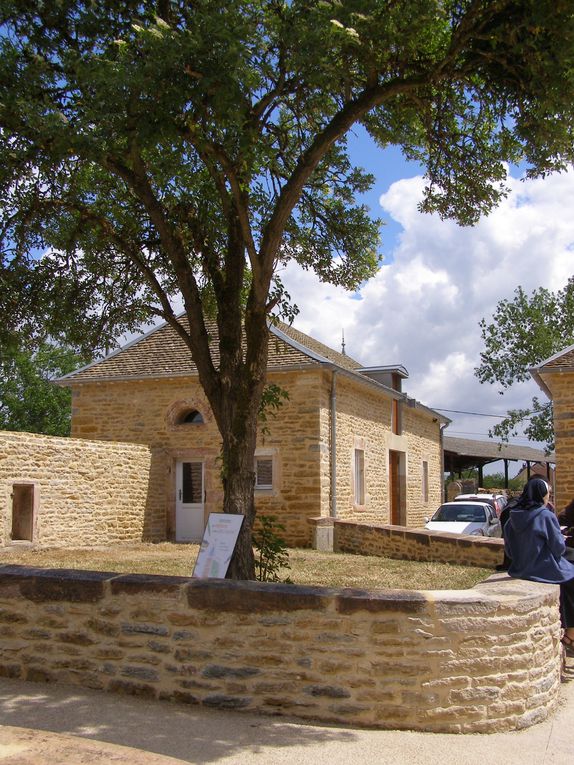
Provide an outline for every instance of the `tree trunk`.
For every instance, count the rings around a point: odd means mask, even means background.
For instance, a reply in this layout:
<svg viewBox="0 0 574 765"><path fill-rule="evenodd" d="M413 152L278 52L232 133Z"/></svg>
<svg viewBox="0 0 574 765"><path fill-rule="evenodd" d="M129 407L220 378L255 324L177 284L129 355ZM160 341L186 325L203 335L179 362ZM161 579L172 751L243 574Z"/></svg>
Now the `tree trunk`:
<svg viewBox="0 0 574 765"><path fill-rule="evenodd" d="M226 284L229 294L223 288L218 300L219 364L213 364L206 334L189 337L189 346L198 369L200 381L210 403L222 440L222 460L221 471L224 494L222 512L243 515L244 519L226 577L236 579L255 579L255 562L252 544L252 531L255 518L254 492L255 474L254 462L260 406L266 381L269 337L265 300L255 298L252 290L242 322L242 310L237 296L243 281L243 269L238 270L239 276L230 269ZM186 307L191 326L201 326L201 304L191 301ZM266 297L269 287L258 289ZM241 247L240 256L243 265L244 251Z"/></svg>
<svg viewBox="0 0 574 765"><path fill-rule="evenodd" d="M233 408L235 427L231 425L224 432L222 448L222 480L224 492L223 509L224 513L241 514L244 518L227 574L227 578L238 579L255 579L255 563L252 544L252 531L255 518L254 489L255 482L254 459L257 435L257 416L260 398L255 390L254 397L242 398L245 408L237 400Z"/></svg>
<svg viewBox="0 0 574 765"><path fill-rule="evenodd" d="M233 473L228 479L224 479L224 501L223 510L227 513L236 513L244 515L244 519L226 577L233 579L255 579L255 562L252 539L252 530L255 517L254 494L254 475L253 469L249 472L245 471Z"/></svg>
<svg viewBox="0 0 574 765"><path fill-rule="evenodd" d="M244 519L226 578L239 579L255 579L255 560L253 551L252 532L256 513L254 500L255 472L254 462L259 418L259 410L267 375L268 331L266 320L264 316L262 321L246 322L247 350L245 359L233 365L233 370L222 375L223 395L220 400L222 418L217 417L222 437L222 480L224 492L223 512L243 515Z"/></svg>

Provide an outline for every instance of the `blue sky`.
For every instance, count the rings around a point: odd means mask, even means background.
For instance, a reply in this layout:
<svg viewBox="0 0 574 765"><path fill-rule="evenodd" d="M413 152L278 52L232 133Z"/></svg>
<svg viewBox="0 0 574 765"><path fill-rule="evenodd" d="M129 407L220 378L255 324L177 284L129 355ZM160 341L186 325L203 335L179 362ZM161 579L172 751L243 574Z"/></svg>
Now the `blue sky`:
<svg viewBox="0 0 574 765"><path fill-rule="evenodd" d="M422 174L424 170L420 164L405 159L400 149L394 146L381 150L363 127L357 124L349 135L349 151L353 163L366 169L375 176L376 181L371 190L360 197L361 201L370 208L374 217L381 216L383 212L379 202L380 197L393 182L406 178ZM387 217L381 232L382 240L381 254L383 255L385 264L391 264L396 240L402 229L400 225L391 218Z"/></svg>

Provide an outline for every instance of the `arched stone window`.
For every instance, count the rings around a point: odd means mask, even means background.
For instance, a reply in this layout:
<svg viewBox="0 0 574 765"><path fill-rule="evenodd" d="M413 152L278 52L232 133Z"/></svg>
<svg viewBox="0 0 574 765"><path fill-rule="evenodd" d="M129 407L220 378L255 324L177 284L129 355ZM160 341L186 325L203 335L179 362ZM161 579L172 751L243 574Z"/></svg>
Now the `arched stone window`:
<svg viewBox="0 0 574 765"><path fill-rule="evenodd" d="M209 408L206 402L200 401L196 401L195 397L191 397L187 399L180 399L172 402L166 412L166 426L170 430L186 429L192 427L204 427L211 422L211 416Z"/></svg>
<svg viewBox="0 0 574 765"><path fill-rule="evenodd" d="M204 420L202 415L199 411L195 409L189 410L184 410L181 414L178 420L178 424L203 424Z"/></svg>

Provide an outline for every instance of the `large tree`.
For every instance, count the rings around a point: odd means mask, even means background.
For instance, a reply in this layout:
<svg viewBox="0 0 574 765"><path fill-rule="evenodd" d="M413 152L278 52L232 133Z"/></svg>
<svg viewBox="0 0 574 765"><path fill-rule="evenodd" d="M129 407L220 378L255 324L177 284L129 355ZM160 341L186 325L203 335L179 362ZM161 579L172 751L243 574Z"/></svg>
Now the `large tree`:
<svg viewBox="0 0 574 765"><path fill-rule="evenodd" d="M189 348L221 434L224 511L246 515L230 571L232 577L252 577L253 465L258 413L266 379L268 320L292 311L277 275L277 267L293 258L323 279L354 289L378 268L378 224L355 199L373 180L349 162L346 135L360 121L382 148L393 143L426 166L428 183L421 208L471 225L504 195L505 161L525 161L532 176L564 168L573 158L573 17L571 0L224 0L97 0L0 0L0 185L2 193L2 270L33 270L36 286L30 302L49 316L50 286L72 315L82 312L88 322L87 337L157 315L169 323ZM211 353L206 319L216 320L218 331L217 363ZM187 322L177 321L174 303L181 298Z"/></svg>
<svg viewBox="0 0 574 765"><path fill-rule="evenodd" d="M574 278L571 278L563 289L553 292L544 287L534 290L529 296L520 286L515 289L513 300L505 299L498 302L490 324L484 318L480 323L484 349L480 354L481 364L474 372L480 381L499 385L501 395L513 385L530 379L530 369L574 342ZM545 442L548 450L554 448L554 435L551 403L534 396L530 407L509 410L507 416L491 430L491 435L506 441L521 430L533 441Z"/></svg>

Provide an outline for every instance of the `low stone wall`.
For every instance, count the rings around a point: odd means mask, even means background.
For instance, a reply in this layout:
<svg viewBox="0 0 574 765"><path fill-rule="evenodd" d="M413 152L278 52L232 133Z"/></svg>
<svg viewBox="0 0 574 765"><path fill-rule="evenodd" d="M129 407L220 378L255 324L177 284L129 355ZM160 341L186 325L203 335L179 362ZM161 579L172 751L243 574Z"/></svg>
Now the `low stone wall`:
<svg viewBox="0 0 574 765"><path fill-rule="evenodd" d="M503 559L504 544L502 539L479 537L422 530L413 530L400 526L384 525L378 526L334 520L334 551L411 560L443 562L492 568L501 563Z"/></svg>
<svg viewBox="0 0 574 765"><path fill-rule="evenodd" d="M255 711L359 726L451 732L495 732L526 727L546 718L557 701L560 682L558 587L510 579L501 573L469 591L369 591L299 587L292 585L37 569L15 566L0 566L0 675L38 681L58 681L103 690L214 707Z"/></svg>
<svg viewBox="0 0 574 765"><path fill-rule="evenodd" d="M150 476L155 471L154 452L144 445L90 441L82 439L60 438L27 433L0 431L0 545L8 544L14 537L44 546L76 546L119 543L147 539L165 539L165 497L150 495ZM20 533L13 534L16 526Z"/></svg>

